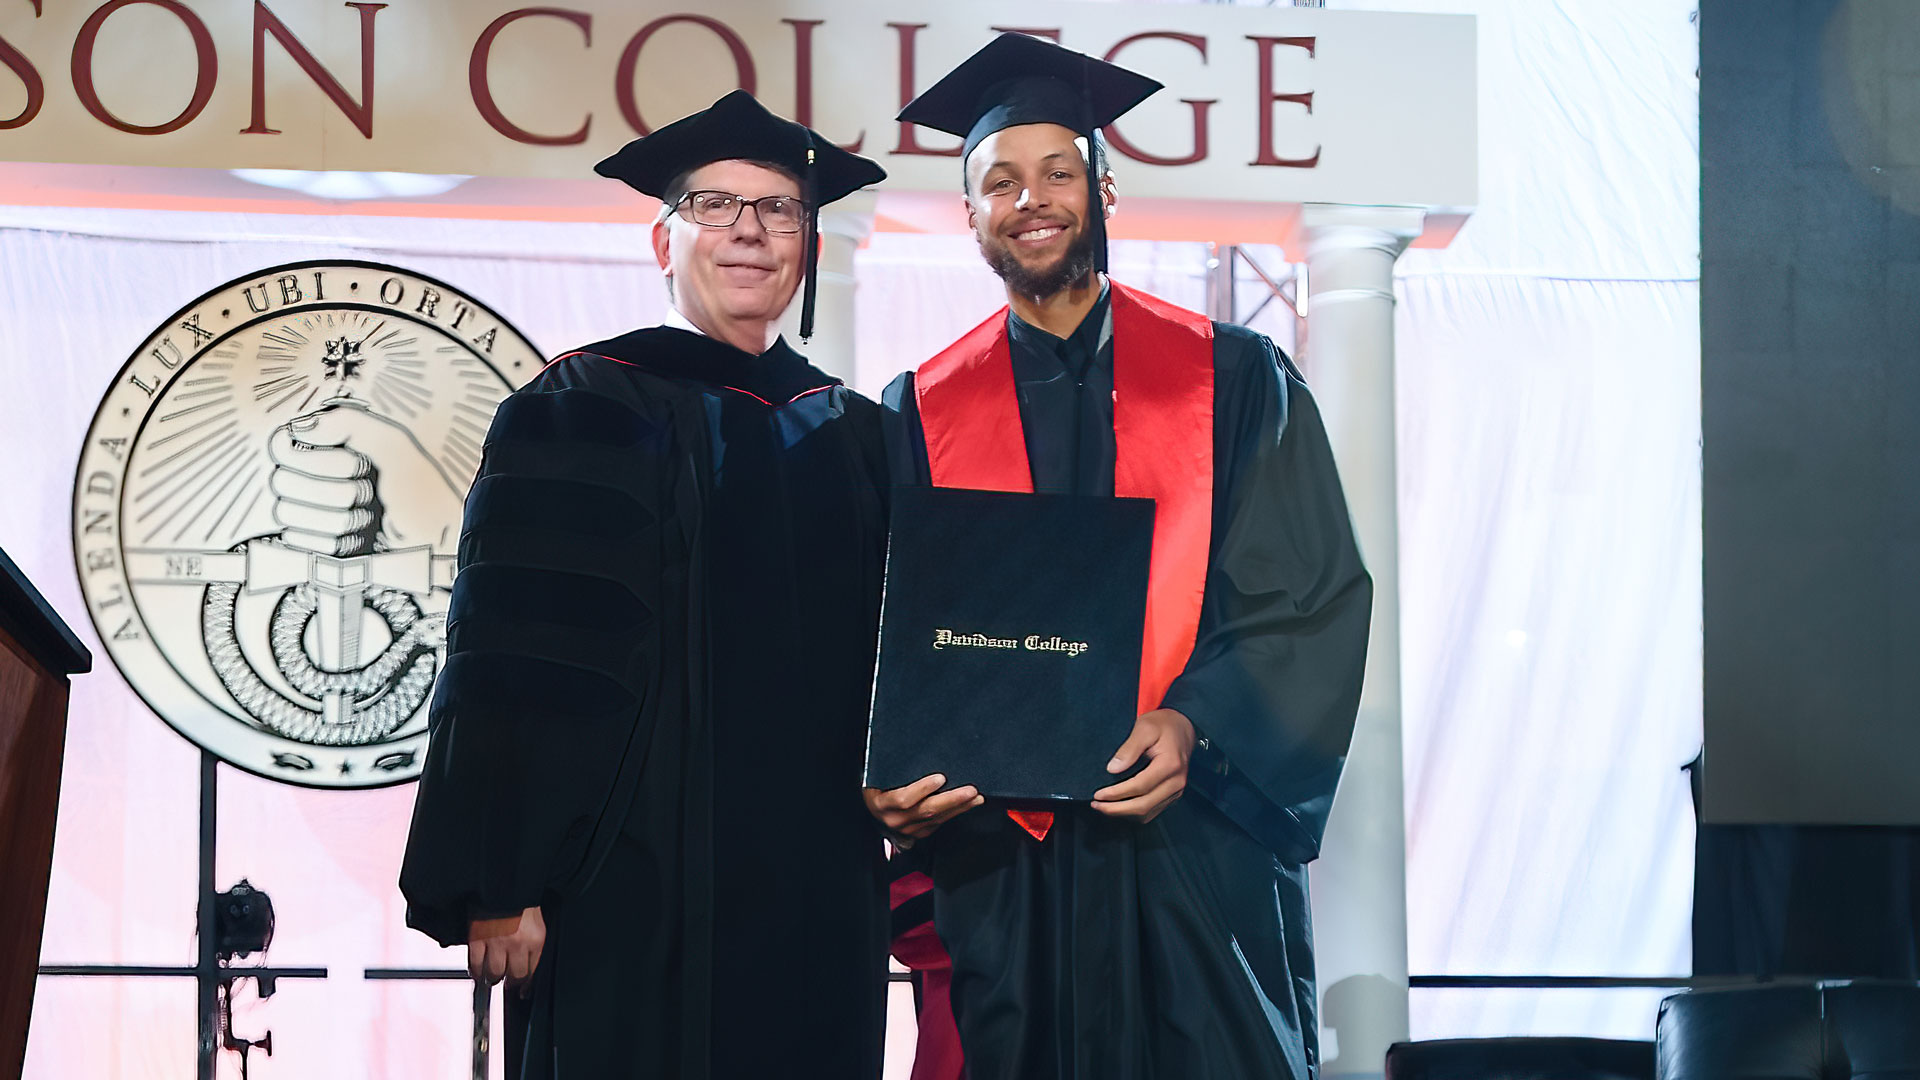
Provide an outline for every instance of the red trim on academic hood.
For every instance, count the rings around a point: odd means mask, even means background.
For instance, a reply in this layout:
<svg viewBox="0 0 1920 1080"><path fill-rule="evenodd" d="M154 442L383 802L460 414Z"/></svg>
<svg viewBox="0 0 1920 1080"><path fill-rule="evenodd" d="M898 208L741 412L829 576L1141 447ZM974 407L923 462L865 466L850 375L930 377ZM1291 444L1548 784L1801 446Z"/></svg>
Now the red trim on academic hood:
<svg viewBox="0 0 1920 1080"><path fill-rule="evenodd" d="M591 356L630 366L639 366L626 361L619 360L604 355L583 350L577 350L556 357L547 363L535 377L545 372L561 362L576 356Z"/></svg>
<svg viewBox="0 0 1920 1080"><path fill-rule="evenodd" d="M951 961L938 938L931 920L902 932L892 943L892 953L904 964L921 975L921 1005L918 1020L914 1061L909 1080L963 1080L964 1057L951 1007ZM932 880L924 873L914 872L903 876L889 884L890 908L895 909L932 889Z"/></svg>
<svg viewBox="0 0 1920 1080"><path fill-rule="evenodd" d="M810 395L830 389L839 383L831 383L801 392L782 404L776 404L750 391L729 385L719 384L720 388L735 392L752 398L771 408L783 407ZM577 356L591 356L627 366L644 367L641 365L585 350L578 350L556 357L542 368L539 375L564 360Z"/></svg>
<svg viewBox="0 0 1920 1080"><path fill-rule="evenodd" d="M728 385L723 385L722 388L743 394L754 399L771 408L778 408L783 407L810 395L830 389L836 384L829 384L803 391L779 406L749 391Z"/></svg>

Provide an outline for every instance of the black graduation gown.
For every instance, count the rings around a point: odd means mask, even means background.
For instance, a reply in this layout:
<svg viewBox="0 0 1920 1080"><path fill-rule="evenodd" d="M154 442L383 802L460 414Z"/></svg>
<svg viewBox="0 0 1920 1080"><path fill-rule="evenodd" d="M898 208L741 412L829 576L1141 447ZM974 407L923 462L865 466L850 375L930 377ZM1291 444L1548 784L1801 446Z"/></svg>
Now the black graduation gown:
<svg viewBox="0 0 1920 1080"><path fill-rule="evenodd" d="M1316 856L1357 711L1371 606L1371 583L1359 559L1324 429L1307 387L1267 338L1240 327L1215 322L1215 481L1210 560L1196 648L1162 703L1189 716L1202 740L1190 765L1188 795L1145 826L1112 821L1083 806L1060 812L1046 840L1037 842L991 806L957 817L910 853L907 866L931 874L935 928L953 960L952 997L970 1080L1241 1080L1268 1076L1306 1080L1317 1071L1317 1021L1305 864ZM1111 319L1105 297L1064 343L1008 314L1012 359L1034 488L1042 492L1113 493ZM890 385L883 399L894 482L930 482L911 372Z"/></svg>
<svg viewBox="0 0 1920 1080"><path fill-rule="evenodd" d="M859 790L884 543L884 461L877 407L811 367L781 341L759 357L687 331L652 327L559 359L499 407L467 508L448 626L448 658L431 711L433 730L401 876L410 924L449 946L464 941L468 921L542 906L549 936L529 1002L509 994L509 1052L529 1078L879 1077L883 1039L885 914L880 840Z"/></svg>

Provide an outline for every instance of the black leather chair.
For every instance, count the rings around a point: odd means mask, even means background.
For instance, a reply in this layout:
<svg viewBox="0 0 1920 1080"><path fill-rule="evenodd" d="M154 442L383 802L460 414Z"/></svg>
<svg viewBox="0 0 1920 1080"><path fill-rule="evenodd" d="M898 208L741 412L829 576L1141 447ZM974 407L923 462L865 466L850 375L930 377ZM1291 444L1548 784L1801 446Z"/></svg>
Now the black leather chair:
<svg viewBox="0 0 1920 1080"><path fill-rule="evenodd" d="M1830 1054L1836 1067L1833 1075L1853 1078L1887 1080L1920 1076L1920 982L1858 982L1831 990L1827 994L1827 1021L1835 1036L1830 1044Z"/></svg>
<svg viewBox="0 0 1920 1080"><path fill-rule="evenodd" d="M1652 1042L1568 1037L1517 1037L1511 1038L1451 1039L1396 1043L1387 1051L1385 1080L1654 1080L1654 1046Z"/></svg>
<svg viewBox="0 0 1920 1080"><path fill-rule="evenodd" d="M1920 982L1862 980L1778 986L1701 989L1675 995L1662 1003L1657 1028L1658 1080L1910 1080L1920 1076Z"/></svg>

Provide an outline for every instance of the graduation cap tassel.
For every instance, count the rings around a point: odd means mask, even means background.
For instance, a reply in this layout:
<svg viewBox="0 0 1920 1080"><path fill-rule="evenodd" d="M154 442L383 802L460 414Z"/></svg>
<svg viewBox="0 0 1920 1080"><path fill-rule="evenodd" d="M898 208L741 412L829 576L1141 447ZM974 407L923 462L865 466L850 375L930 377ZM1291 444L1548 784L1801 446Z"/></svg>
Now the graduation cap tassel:
<svg viewBox="0 0 1920 1080"><path fill-rule="evenodd" d="M801 319L799 333L803 342L809 341L814 330L820 240L818 229L819 206L809 206L805 243L805 265ZM811 203L816 189L814 181L815 150L809 132L806 156L806 173L803 189L804 195Z"/></svg>
<svg viewBox="0 0 1920 1080"><path fill-rule="evenodd" d="M1088 147L1089 165L1088 170L1090 227L1093 231L1094 269L1102 274L1108 272L1107 235L1105 222L1106 214L1101 197L1100 180L1093 165L1093 142L1090 134Z"/></svg>
<svg viewBox="0 0 1920 1080"><path fill-rule="evenodd" d="M1090 124L1086 130L1086 147L1090 224L1093 231L1094 269L1100 273L1108 273L1106 214L1101 197L1099 171L1096 164L1099 158L1096 148L1099 128ZM1093 115L1091 80L1083 73L1081 83L1083 113L1091 122Z"/></svg>

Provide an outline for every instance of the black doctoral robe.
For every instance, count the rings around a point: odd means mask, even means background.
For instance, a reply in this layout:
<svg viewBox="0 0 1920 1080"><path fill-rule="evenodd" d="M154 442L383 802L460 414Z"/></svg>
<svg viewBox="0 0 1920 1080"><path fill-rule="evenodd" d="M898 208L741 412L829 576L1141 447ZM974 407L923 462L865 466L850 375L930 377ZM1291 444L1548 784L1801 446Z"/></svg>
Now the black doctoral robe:
<svg viewBox="0 0 1920 1080"><path fill-rule="evenodd" d="M1215 473L1210 558L1196 649L1161 703L1189 717L1201 739L1190 765L1188 794L1147 825L1113 821L1082 805L1058 813L1046 840L1036 841L992 805L960 816L912 850L902 868L930 873L935 929L953 960L952 998L970 1080L1243 1080L1272 1077L1306 1080L1317 1071L1317 1021L1305 863L1315 858L1355 721L1370 617L1371 582L1361 564L1324 429L1307 387L1268 339L1236 325L1214 323ZM1008 313L1011 357L1034 488L1040 493L1114 493L1111 315L1105 294L1064 342ZM896 483L929 483L925 445L909 372L884 394L890 466ZM1062 537L1062 563L1074 558L1071 537Z"/></svg>
<svg viewBox="0 0 1920 1080"><path fill-rule="evenodd" d="M549 935L528 1002L509 994L511 1076L588 1080L770 1076L879 1077L883 1036L885 915L880 838L859 797L884 541L883 451L877 407L810 366L781 341L758 357L681 329L651 328L597 344L558 360L499 407L467 507L448 625L448 657L432 710L433 730L401 876L410 924L449 946L464 941L469 921L543 907Z"/></svg>

